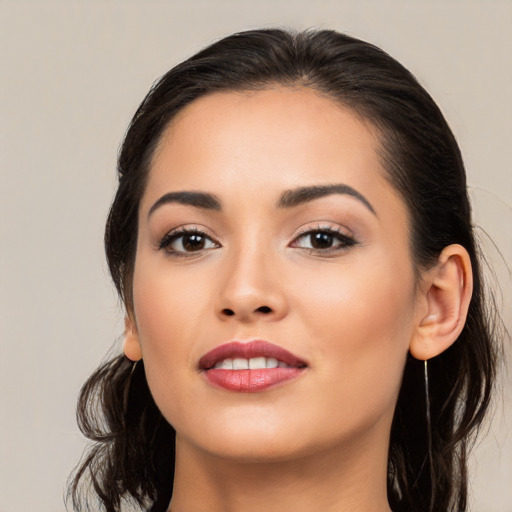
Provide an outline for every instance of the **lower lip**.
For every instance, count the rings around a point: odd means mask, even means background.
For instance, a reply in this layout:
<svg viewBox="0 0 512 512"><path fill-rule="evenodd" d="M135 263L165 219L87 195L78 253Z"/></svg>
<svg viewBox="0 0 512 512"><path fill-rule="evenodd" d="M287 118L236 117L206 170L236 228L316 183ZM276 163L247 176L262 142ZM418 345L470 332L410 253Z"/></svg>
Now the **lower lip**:
<svg viewBox="0 0 512 512"><path fill-rule="evenodd" d="M253 393L265 390L276 386L297 378L306 368L281 368L273 368L246 370L232 370L212 369L202 372L208 382L215 387L237 392Z"/></svg>

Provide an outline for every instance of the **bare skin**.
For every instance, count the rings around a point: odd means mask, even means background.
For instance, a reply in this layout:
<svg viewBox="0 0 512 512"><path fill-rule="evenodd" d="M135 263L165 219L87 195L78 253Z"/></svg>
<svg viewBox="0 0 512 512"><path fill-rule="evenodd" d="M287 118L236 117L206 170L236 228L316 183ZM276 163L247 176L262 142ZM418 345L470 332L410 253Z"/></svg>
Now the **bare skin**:
<svg viewBox="0 0 512 512"><path fill-rule="evenodd" d="M170 512L237 512L312 511L391 512L385 492L389 433L408 351L422 360L442 352L455 340L463 325L471 291L471 272L468 255L459 245L446 248L437 265L417 279L409 247L409 217L404 202L388 182L378 156L375 132L350 111L308 89L279 88L247 93L218 93L199 99L184 109L166 130L154 156L139 214L139 233L133 286L134 306L127 318L125 354L133 360L144 358L148 383L159 409L177 431L176 474ZM248 341L256 338L268 340L307 360L308 366L298 378L258 393L234 392L212 386L198 370L198 360L211 349L230 341ZM170 192L198 191L215 196L219 203L215 208L159 200ZM283 207L283 195L302 187L323 187L338 184L348 188ZM313 235L324 237L322 247L314 244ZM200 238L202 245L190 245L191 236Z"/></svg>

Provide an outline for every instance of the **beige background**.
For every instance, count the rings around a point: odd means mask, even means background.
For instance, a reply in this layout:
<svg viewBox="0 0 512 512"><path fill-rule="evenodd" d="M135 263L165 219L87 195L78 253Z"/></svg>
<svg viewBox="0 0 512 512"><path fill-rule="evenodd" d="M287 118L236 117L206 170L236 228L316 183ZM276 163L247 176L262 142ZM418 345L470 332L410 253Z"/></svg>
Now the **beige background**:
<svg viewBox="0 0 512 512"><path fill-rule="evenodd" d="M74 409L78 389L121 332L121 313L108 278L102 247L103 224L115 184L114 168L117 148L133 112L154 79L176 63L218 37L237 30L270 25L335 28L380 45L410 68L440 104L462 145L476 207L476 220L493 238L505 260L512 261L512 100L512 1L357 1L336 0L182 1L0 1L0 173L0 512L63 512L62 492L66 477L79 458L84 442L75 424ZM473 457L473 510L479 512L512 512L512 419L510 394L504 393L489 432ZM505 300L505 316L512 318L510 300L512 282L496 248L485 242L490 258L495 261ZM503 379L503 387L510 390L510 380Z"/></svg>

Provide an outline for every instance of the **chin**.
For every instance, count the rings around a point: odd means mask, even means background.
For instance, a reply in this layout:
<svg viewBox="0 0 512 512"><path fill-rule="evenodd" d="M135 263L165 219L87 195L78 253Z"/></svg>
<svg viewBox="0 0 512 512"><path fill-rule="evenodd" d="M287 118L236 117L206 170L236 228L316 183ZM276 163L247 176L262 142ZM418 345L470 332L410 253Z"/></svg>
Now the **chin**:
<svg viewBox="0 0 512 512"><path fill-rule="evenodd" d="M253 438L249 440L244 435L242 438L234 439L224 439L205 445L203 442L201 448L212 456L240 463L271 463L286 462L306 455L300 447L290 442L289 438L275 439L271 443L266 437L257 439Z"/></svg>
<svg viewBox="0 0 512 512"><path fill-rule="evenodd" d="M290 417L268 418L259 421L251 422L246 419L229 423L221 418L214 422L204 422L191 426L177 425L178 445L180 437L188 446L217 459L222 459L240 463L283 463L311 456L317 453L332 449L351 441L353 433L345 432L343 426L337 425L333 428L327 425L323 427L310 420L305 423L298 414L295 422L290 422Z"/></svg>
<svg viewBox="0 0 512 512"><path fill-rule="evenodd" d="M306 429L291 425L289 421L271 421L267 418L259 421L248 421L240 417L240 422L217 417L216 421L207 421L199 422L194 425L175 425L178 443L183 442L213 456L245 463L254 462L285 461L302 455L309 443Z"/></svg>

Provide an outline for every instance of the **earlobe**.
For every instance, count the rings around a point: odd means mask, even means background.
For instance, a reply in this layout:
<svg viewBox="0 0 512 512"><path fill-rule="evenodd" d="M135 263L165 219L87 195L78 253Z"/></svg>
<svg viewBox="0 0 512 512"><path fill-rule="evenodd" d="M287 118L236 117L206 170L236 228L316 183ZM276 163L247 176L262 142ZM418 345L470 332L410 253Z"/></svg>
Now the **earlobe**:
<svg viewBox="0 0 512 512"><path fill-rule="evenodd" d="M130 316L125 316L125 328L123 350L124 353L127 358L133 361L139 361L142 357L142 352L137 329L135 322Z"/></svg>
<svg viewBox="0 0 512 512"><path fill-rule="evenodd" d="M417 328L410 345L410 352L413 357L422 360L429 359L438 355L448 348L456 341L464 326L471 298L473 283L470 257L465 248L456 243L445 248L441 253L435 266L425 272L423 279L423 293L426 299L427 311L419 321Z"/></svg>

